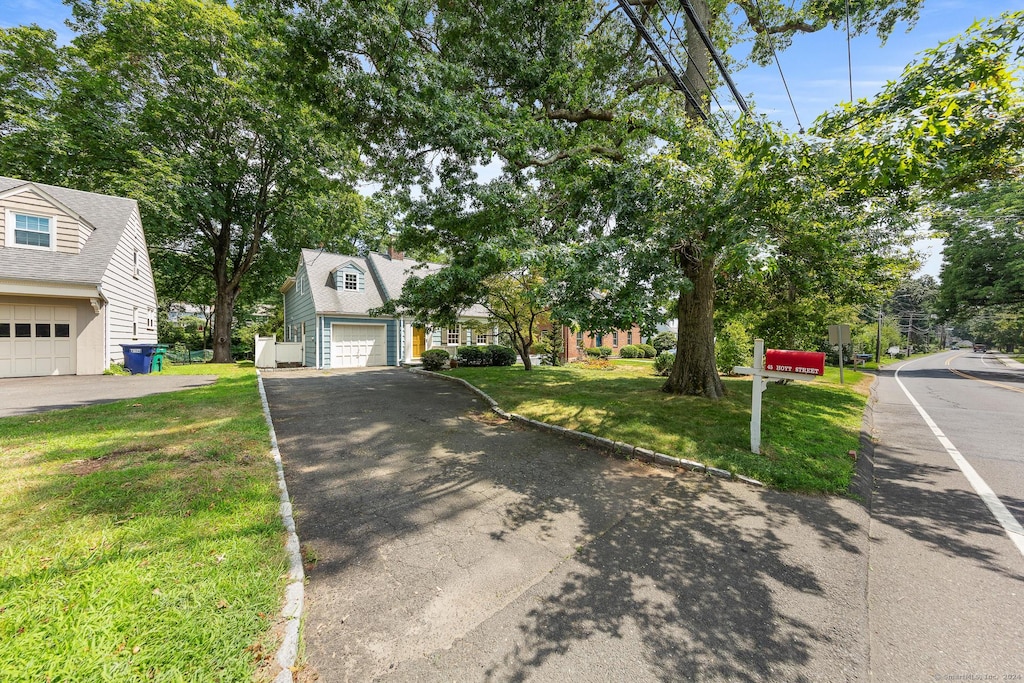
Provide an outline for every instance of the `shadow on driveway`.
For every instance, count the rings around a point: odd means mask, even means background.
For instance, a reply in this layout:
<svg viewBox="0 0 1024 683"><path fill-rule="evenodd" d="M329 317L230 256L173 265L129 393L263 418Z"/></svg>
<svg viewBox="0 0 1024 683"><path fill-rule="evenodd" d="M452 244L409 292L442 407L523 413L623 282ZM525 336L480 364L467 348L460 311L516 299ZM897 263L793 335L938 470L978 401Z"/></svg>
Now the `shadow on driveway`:
<svg viewBox="0 0 1024 683"><path fill-rule="evenodd" d="M380 679L417 680L840 681L866 679L866 512L851 500L787 495L617 460L568 440L494 419L480 399L453 383L396 369L356 373L307 372L264 377L309 571L305 635L308 663L329 681Z"/></svg>

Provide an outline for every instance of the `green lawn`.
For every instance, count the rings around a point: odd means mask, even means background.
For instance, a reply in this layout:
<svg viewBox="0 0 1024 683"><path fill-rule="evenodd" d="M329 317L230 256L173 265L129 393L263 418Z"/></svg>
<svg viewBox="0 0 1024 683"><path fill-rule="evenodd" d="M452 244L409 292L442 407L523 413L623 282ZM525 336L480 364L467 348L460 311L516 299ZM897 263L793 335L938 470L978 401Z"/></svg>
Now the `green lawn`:
<svg viewBox="0 0 1024 683"><path fill-rule="evenodd" d="M220 375L213 386L110 404L0 420L0 681L250 681L263 658L276 647L270 629L281 605L286 567L275 470L252 367L202 365L169 369L170 373Z"/></svg>
<svg viewBox="0 0 1024 683"><path fill-rule="evenodd" d="M665 379L654 375L649 364L616 361L612 370L587 370L573 365L562 367L536 367L528 373L521 368L460 368L450 373L467 380L493 397L504 409L536 419L681 457L691 459L759 479L780 489L840 493L847 491L854 465L847 452L857 449L870 376L847 368L844 387L838 384L838 368L827 368L826 375L811 382L782 385L770 383L763 399L762 455L749 453L751 382L748 378L724 378L728 394L723 400L715 402L700 398L670 395L659 391Z"/></svg>

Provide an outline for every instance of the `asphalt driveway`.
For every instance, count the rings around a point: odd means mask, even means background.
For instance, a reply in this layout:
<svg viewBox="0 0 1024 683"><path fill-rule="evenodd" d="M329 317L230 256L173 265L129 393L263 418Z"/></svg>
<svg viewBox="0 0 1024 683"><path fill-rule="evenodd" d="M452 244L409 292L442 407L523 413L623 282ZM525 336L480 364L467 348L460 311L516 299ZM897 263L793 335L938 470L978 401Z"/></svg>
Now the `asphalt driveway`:
<svg viewBox="0 0 1024 683"><path fill-rule="evenodd" d="M129 376L58 376L0 379L0 418L45 411L78 407L199 387L214 383L216 375L179 376L156 374Z"/></svg>
<svg viewBox="0 0 1024 683"><path fill-rule="evenodd" d="M307 663L326 681L398 680L593 681L840 681L867 680L866 577L867 511L848 499L786 495L731 482L619 460L566 439L495 419L480 399L458 385L396 368L352 373L296 372L267 374L264 378L307 565L305 636Z"/></svg>

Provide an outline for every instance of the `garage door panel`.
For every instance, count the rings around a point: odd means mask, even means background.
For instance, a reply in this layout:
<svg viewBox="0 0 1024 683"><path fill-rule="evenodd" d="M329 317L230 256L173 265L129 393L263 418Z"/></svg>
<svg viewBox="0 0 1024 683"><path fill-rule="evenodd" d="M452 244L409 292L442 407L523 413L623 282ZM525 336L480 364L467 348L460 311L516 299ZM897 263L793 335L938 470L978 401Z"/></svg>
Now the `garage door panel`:
<svg viewBox="0 0 1024 683"><path fill-rule="evenodd" d="M75 356L75 310L66 306L0 305L0 377L22 377L61 374L74 374L76 369Z"/></svg>
<svg viewBox="0 0 1024 683"><path fill-rule="evenodd" d="M360 367L386 365L386 326L380 325L333 324L332 329L332 367L342 368L349 367Z"/></svg>

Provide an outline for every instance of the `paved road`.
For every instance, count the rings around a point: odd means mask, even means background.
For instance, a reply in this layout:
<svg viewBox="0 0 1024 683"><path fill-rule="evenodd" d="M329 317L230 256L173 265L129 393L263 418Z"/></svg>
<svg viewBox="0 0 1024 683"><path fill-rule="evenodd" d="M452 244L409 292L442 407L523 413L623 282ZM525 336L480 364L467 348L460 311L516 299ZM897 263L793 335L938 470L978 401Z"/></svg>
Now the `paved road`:
<svg viewBox="0 0 1024 683"><path fill-rule="evenodd" d="M458 385L396 369L341 373L309 371L266 375L265 381L301 539L313 563L308 572L305 635L307 659L325 681L404 680L437 681L867 681L867 512L852 500L788 495L614 459L564 438L491 419L480 400Z"/></svg>
<svg viewBox="0 0 1024 683"><path fill-rule="evenodd" d="M1024 557L898 384L892 369L880 377L874 414L876 449L875 490L872 502L870 569L868 585L872 681L956 680L1024 681ZM990 486L1018 522L1024 522L1024 370L1004 367L985 354L950 352L899 365L899 379L964 458Z"/></svg>

